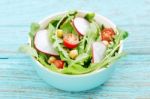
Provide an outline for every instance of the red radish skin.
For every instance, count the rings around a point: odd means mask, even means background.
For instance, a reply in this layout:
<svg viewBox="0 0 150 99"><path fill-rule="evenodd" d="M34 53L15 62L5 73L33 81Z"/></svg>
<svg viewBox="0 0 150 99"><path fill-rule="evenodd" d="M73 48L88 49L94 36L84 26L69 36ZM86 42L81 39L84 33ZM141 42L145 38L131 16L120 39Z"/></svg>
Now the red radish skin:
<svg viewBox="0 0 150 99"><path fill-rule="evenodd" d="M37 32L34 38L34 47L39 51L48 55L57 56L58 56L58 53L56 52L52 46L51 42L49 40L48 35L48 31L46 30L41 30Z"/></svg>
<svg viewBox="0 0 150 99"><path fill-rule="evenodd" d="M92 45L92 56L93 54L92 58L92 62L95 63L99 62L104 58L104 54L106 50L106 47L104 43L102 42L94 42Z"/></svg>
<svg viewBox="0 0 150 99"><path fill-rule="evenodd" d="M76 17L72 22L73 25L75 29L78 33L80 35L85 35L90 25L88 21L85 19L81 17Z"/></svg>

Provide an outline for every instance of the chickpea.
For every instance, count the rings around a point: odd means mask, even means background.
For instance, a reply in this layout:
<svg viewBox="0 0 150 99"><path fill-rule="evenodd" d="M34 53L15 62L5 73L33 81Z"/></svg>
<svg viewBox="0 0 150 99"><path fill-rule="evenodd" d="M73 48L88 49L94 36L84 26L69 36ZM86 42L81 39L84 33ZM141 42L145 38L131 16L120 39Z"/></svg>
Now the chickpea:
<svg viewBox="0 0 150 99"><path fill-rule="evenodd" d="M102 41L104 44L105 45L107 46L109 44L108 41Z"/></svg>
<svg viewBox="0 0 150 99"><path fill-rule="evenodd" d="M54 56L50 56L48 60L49 65L50 64L53 63L56 59Z"/></svg>
<svg viewBox="0 0 150 99"><path fill-rule="evenodd" d="M62 38L64 33L63 30L59 29L57 31L56 29L57 36L60 38Z"/></svg>
<svg viewBox="0 0 150 99"><path fill-rule="evenodd" d="M70 58L75 59L78 55L78 51L76 50L71 50L69 53Z"/></svg>

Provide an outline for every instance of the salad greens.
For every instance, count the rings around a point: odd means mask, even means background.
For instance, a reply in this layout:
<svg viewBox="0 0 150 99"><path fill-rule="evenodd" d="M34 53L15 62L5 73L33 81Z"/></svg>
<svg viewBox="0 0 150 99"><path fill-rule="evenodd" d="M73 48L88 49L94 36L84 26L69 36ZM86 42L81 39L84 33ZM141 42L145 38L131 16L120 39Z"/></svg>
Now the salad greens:
<svg viewBox="0 0 150 99"><path fill-rule="evenodd" d="M39 30L40 26L40 25L36 23L32 23L30 29L29 35L31 40L31 45L33 48L34 44L33 44L35 33Z"/></svg>
<svg viewBox="0 0 150 99"><path fill-rule="evenodd" d="M48 43L52 43L52 49L53 47L58 54L58 55L55 56L50 54L44 53L44 51L39 51L41 50L37 49L33 42L34 42L35 34L39 32L40 30L40 25L36 23L31 24L31 28L29 34L31 42L31 46L29 45L25 45L21 46L19 50L22 52L28 53L32 56L44 66L49 69L56 72L60 73L76 75L89 73L95 70L98 70L102 68L107 68L111 64L122 56L125 55L122 51L120 54L119 50L121 45L121 41L128 37L128 32L122 30L118 28L114 31L112 28L108 28L103 25L99 25L94 19L95 15L94 13L88 13L83 17L79 17L77 11L72 11L67 13L63 16L59 16L49 22L47 28L45 28L48 32ZM97 57L92 53L96 49L92 47L92 43L98 42L104 44L106 48L103 58L98 62L94 62L93 57ZM78 24L75 24L74 21L77 17L78 19L79 27L85 28L86 27L83 25L87 25L86 33L83 35L78 29ZM99 54L102 51L98 51Z"/></svg>
<svg viewBox="0 0 150 99"><path fill-rule="evenodd" d="M21 46L20 47L18 50L23 53L25 53L34 57L38 57L37 51L33 48L28 45L25 44Z"/></svg>

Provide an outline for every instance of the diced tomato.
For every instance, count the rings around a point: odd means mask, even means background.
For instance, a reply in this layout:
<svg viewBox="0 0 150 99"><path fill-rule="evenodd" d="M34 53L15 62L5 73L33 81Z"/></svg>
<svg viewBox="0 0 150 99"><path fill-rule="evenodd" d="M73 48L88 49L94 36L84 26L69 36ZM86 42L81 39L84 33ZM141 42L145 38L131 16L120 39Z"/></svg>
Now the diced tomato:
<svg viewBox="0 0 150 99"><path fill-rule="evenodd" d="M77 46L79 42L79 40L77 36L73 34L69 33L70 34L65 34L63 40L63 42L64 46L70 49L77 47Z"/></svg>
<svg viewBox="0 0 150 99"><path fill-rule="evenodd" d="M55 60L53 63L57 68L62 69L63 69L64 65L64 61L60 60Z"/></svg>
<svg viewBox="0 0 150 99"><path fill-rule="evenodd" d="M115 34L114 30L111 28L105 28L102 30L101 37L102 41L106 41L110 42Z"/></svg>

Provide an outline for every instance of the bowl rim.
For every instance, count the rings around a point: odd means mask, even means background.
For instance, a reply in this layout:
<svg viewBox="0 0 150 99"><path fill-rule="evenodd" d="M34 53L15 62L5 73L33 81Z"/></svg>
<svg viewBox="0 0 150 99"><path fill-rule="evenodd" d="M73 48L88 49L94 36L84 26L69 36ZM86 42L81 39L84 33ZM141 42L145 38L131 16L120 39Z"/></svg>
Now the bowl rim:
<svg viewBox="0 0 150 99"><path fill-rule="evenodd" d="M96 74L105 70L109 69L112 65L113 64L109 64L107 68L102 68L88 73L76 75L66 74L56 72L49 69L44 66L32 56L30 56L34 62L36 62L38 66L39 66L43 69L50 73L54 74L55 75L67 77L84 77ZM63 12L59 12L52 14L51 14L39 21L38 23L41 25L41 23L52 17L54 17L58 15L64 14L69 11L61 11ZM94 14L103 18L109 22L109 23L113 25L114 29L116 29L117 32L117 30L116 25L111 21L107 18L100 14L96 13ZM123 40L121 40L120 44L120 48L118 53L121 53L123 48ZM77 12L82 13L87 13L91 11L77 10ZM28 37L28 41L31 47L31 41L30 37Z"/></svg>

